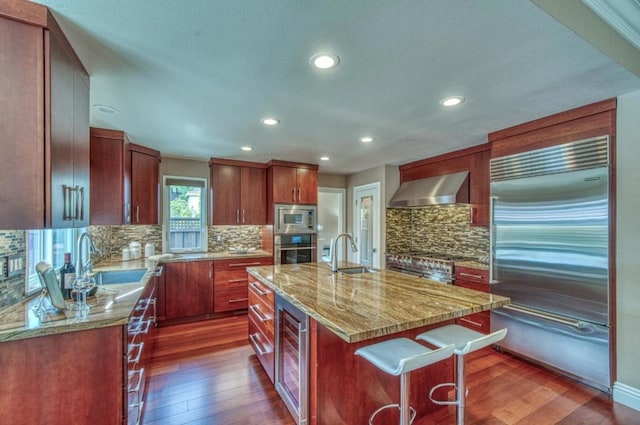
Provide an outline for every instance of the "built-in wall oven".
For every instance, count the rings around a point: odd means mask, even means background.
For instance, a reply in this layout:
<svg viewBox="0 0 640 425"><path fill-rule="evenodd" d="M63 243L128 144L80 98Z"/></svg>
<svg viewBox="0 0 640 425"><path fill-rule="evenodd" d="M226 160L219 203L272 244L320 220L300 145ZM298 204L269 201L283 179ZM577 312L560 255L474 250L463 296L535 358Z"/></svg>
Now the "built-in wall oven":
<svg viewBox="0 0 640 425"><path fill-rule="evenodd" d="M274 214L275 227L274 234L294 234L317 233L317 207L313 205L298 205L276 204Z"/></svg>
<svg viewBox="0 0 640 425"><path fill-rule="evenodd" d="M279 234L274 236L274 264L294 264L316 262L317 258L316 234Z"/></svg>

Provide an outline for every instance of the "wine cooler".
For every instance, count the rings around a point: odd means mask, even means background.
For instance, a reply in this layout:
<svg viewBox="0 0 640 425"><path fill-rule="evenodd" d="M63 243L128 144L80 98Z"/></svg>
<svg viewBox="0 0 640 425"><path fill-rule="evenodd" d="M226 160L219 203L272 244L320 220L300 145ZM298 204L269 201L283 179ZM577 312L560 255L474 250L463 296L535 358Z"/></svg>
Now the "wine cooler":
<svg viewBox="0 0 640 425"><path fill-rule="evenodd" d="M276 358L275 367L275 387L293 417L298 425L308 425L308 316L281 297L276 296L276 323L275 354Z"/></svg>

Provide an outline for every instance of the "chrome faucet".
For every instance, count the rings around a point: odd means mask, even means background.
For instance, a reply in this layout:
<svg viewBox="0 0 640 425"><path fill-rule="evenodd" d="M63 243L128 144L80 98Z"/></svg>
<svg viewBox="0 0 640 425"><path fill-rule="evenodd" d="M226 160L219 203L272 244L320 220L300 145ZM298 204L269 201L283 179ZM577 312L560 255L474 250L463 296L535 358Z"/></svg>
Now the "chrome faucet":
<svg viewBox="0 0 640 425"><path fill-rule="evenodd" d="M84 277L85 273L93 271L93 264L92 260L91 255L96 252L101 252L96 247L93 240L88 232L84 232L78 237L77 246L77 253L76 272L76 276L80 277ZM88 239L89 243L89 258L85 263L83 257L82 244L84 239Z"/></svg>
<svg viewBox="0 0 640 425"><path fill-rule="evenodd" d="M330 251L329 255L331 262L331 272L337 272L338 270L337 263L338 265L337 256L337 244L338 240L342 237L347 237L351 244L352 252L357 252L357 247L350 233L341 233L331 240L330 247Z"/></svg>

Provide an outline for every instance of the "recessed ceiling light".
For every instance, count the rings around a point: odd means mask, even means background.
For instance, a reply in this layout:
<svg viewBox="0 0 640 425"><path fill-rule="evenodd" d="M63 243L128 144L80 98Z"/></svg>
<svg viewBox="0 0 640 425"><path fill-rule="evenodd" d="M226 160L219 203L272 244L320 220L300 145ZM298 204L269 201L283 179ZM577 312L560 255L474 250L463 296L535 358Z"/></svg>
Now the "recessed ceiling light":
<svg viewBox="0 0 640 425"><path fill-rule="evenodd" d="M321 159L319 160L326 161L330 160L330 157L327 156L323 156L319 158Z"/></svg>
<svg viewBox="0 0 640 425"><path fill-rule="evenodd" d="M252 151L253 149L252 147L248 146L243 146L242 145L241 150L246 151Z"/></svg>
<svg viewBox="0 0 640 425"><path fill-rule="evenodd" d="M99 111L104 113L113 114L118 113L118 111L116 108L106 105L98 104L94 104L93 107L94 108Z"/></svg>
<svg viewBox="0 0 640 425"><path fill-rule="evenodd" d="M267 125L268 126L274 126L279 124L280 122L280 120L275 118L270 117L266 117L261 120L263 124Z"/></svg>
<svg viewBox="0 0 640 425"><path fill-rule="evenodd" d="M338 56L334 54L320 53L315 55L310 58L310 63L315 67L321 69L328 69L336 67L340 61Z"/></svg>
<svg viewBox="0 0 640 425"><path fill-rule="evenodd" d="M373 139L374 138L366 136L368 137L363 137L359 139L362 143L369 143L373 141Z"/></svg>
<svg viewBox="0 0 640 425"><path fill-rule="evenodd" d="M448 107L457 105L463 103L465 100L465 98L461 96L451 96L453 97L448 97L441 100L440 103L441 104Z"/></svg>

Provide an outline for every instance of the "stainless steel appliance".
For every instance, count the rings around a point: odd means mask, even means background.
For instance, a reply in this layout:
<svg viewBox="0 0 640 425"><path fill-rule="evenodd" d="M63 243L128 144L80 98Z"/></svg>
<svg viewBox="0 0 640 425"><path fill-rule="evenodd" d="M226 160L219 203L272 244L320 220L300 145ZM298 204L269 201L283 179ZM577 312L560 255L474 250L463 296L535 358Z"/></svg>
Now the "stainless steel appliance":
<svg viewBox="0 0 640 425"><path fill-rule="evenodd" d="M386 265L387 269L401 272L447 284L452 284L454 280L454 262L472 259L468 257L454 256L440 253L413 251L411 252L396 254L386 254Z"/></svg>
<svg viewBox="0 0 640 425"><path fill-rule="evenodd" d="M274 214L275 225L274 234L290 234L313 233L317 233L317 207L312 205L298 205L276 204Z"/></svg>
<svg viewBox="0 0 640 425"><path fill-rule="evenodd" d="M294 264L316 262L317 258L316 234L283 234L274 236L274 264Z"/></svg>
<svg viewBox="0 0 640 425"><path fill-rule="evenodd" d="M491 255L490 278L492 293L511 297L511 306L491 311L491 331L505 327L509 329L508 335L499 345L503 348L566 373L603 390L610 391L611 385L610 373L609 248L609 138L604 136L491 160Z"/></svg>
<svg viewBox="0 0 640 425"><path fill-rule="evenodd" d="M308 316L276 294L275 305L276 310L275 351L275 388L298 425L308 425Z"/></svg>

